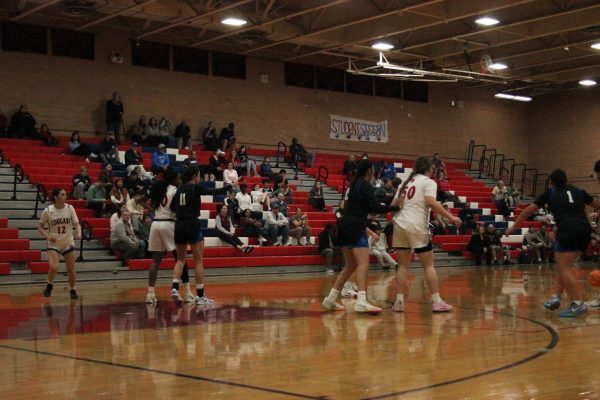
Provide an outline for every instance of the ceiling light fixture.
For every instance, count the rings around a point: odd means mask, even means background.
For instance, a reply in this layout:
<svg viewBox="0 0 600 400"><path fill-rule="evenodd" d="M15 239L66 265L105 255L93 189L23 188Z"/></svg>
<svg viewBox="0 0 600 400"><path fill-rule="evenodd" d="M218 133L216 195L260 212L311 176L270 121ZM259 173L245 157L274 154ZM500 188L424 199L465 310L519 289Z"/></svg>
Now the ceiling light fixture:
<svg viewBox="0 0 600 400"><path fill-rule="evenodd" d="M579 81L579 84L583 86L594 86L598 83L594 80L590 79L587 79Z"/></svg>
<svg viewBox="0 0 600 400"><path fill-rule="evenodd" d="M507 99L512 100L524 102L528 102L532 101L532 97L523 96L519 96L503 93L498 93L494 95L497 98Z"/></svg>
<svg viewBox="0 0 600 400"><path fill-rule="evenodd" d="M506 64L497 62L495 63L493 63L488 66L488 69L493 70L504 70L508 68L508 67Z"/></svg>
<svg viewBox="0 0 600 400"><path fill-rule="evenodd" d="M477 23L477 24L485 26L492 26L497 24L501 22L500 21L494 18L488 17L481 17L474 21Z"/></svg>
<svg viewBox="0 0 600 400"><path fill-rule="evenodd" d="M527 96L514 96L513 100L525 102L529 102L532 101L532 98Z"/></svg>
<svg viewBox="0 0 600 400"><path fill-rule="evenodd" d="M592 43L591 48L595 49L600 50L600 42L598 42L593 44Z"/></svg>
<svg viewBox="0 0 600 400"><path fill-rule="evenodd" d="M377 42L370 46L374 49L379 50L390 50L394 48L394 45L391 44L386 42Z"/></svg>
<svg viewBox="0 0 600 400"><path fill-rule="evenodd" d="M246 24L248 22L247 21L242 19L233 17L229 17L221 21L222 24L233 26L241 26Z"/></svg>

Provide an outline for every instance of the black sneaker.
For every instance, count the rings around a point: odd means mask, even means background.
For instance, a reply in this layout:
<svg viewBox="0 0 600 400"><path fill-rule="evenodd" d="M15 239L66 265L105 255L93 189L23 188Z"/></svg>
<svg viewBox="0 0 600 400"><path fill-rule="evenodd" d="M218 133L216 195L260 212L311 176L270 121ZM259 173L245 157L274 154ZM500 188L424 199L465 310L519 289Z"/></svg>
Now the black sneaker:
<svg viewBox="0 0 600 400"><path fill-rule="evenodd" d="M70 298L73 300L75 300L79 298L79 297L75 289L70 289L69 294L70 294Z"/></svg>
<svg viewBox="0 0 600 400"><path fill-rule="evenodd" d="M52 292L53 286L52 284L47 284L47 285L44 291L43 292L43 296L48 298L49 297L50 297Z"/></svg>

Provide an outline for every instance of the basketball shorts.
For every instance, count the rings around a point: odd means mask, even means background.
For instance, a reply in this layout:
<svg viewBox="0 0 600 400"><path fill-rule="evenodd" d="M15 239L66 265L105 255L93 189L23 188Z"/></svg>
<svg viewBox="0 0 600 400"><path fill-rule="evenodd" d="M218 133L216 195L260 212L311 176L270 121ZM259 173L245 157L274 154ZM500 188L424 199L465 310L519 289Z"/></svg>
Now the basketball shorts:
<svg viewBox="0 0 600 400"><path fill-rule="evenodd" d="M73 238L70 238L70 239L58 241L54 243L48 242L47 247L48 251L52 251L57 253L63 255L63 256L73 251L75 251L75 247Z"/></svg>
<svg viewBox="0 0 600 400"><path fill-rule="evenodd" d="M175 241L175 244L194 244L200 242L204 240L199 219L194 218L194 219L183 220L179 220L175 222L175 233L174 237Z"/></svg>
<svg viewBox="0 0 600 400"><path fill-rule="evenodd" d="M161 252L172 251L176 249L175 240L175 221L154 221L151 226L149 237L148 250L154 252Z"/></svg>
<svg viewBox="0 0 600 400"><path fill-rule="evenodd" d="M592 229L588 221L583 219L564 220L558 227L554 252L582 252L586 250L591 238Z"/></svg>
<svg viewBox="0 0 600 400"><path fill-rule="evenodd" d="M429 251L432 249L431 244L431 235L428 233L424 234L420 233L412 233L405 230L401 228L394 224L392 246L394 248L406 250L414 249L416 254L417 253Z"/></svg>
<svg viewBox="0 0 600 400"><path fill-rule="evenodd" d="M368 240L366 232L364 232L356 242L352 244L347 245L343 246L349 248L347 249L362 248L368 248Z"/></svg>

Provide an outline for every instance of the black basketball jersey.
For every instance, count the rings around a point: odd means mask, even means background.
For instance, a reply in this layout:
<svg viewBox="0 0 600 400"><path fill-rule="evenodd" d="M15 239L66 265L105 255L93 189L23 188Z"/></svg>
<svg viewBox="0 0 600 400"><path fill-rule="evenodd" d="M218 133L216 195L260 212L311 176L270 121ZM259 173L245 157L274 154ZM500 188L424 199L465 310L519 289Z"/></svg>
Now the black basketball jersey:
<svg viewBox="0 0 600 400"><path fill-rule="evenodd" d="M198 218L200 214L201 202L201 195L213 195L226 194L231 189L231 185L226 185L222 188L216 189L208 189L193 183L186 183L179 187L171 203L171 208L176 214L177 220L182 220Z"/></svg>
<svg viewBox="0 0 600 400"><path fill-rule="evenodd" d="M552 187L536 199L534 203L541 208L548 203L548 208L552 213L559 228L562 222L571 219L588 220L585 211L585 206L593 202L593 198L585 191L572 185L567 185L564 187Z"/></svg>

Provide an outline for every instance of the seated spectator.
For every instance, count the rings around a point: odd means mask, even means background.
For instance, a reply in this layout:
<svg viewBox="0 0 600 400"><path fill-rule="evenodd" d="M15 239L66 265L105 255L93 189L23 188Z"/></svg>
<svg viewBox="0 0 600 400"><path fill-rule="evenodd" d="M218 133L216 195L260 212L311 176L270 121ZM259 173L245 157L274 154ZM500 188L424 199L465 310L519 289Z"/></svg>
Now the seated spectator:
<svg viewBox="0 0 600 400"><path fill-rule="evenodd" d="M0 138L8 137L8 122L7 118L1 110L0 111Z"/></svg>
<svg viewBox="0 0 600 400"><path fill-rule="evenodd" d="M207 124L209 125L204 129L202 134L204 147L206 150L215 151L219 150L219 142L217 136L216 130L212 121Z"/></svg>
<svg viewBox="0 0 600 400"><path fill-rule="evenodd" d="M538 232L534 226L530 226L528 232L524 236L522 249L530 254L532 262L536 260L538 263L545 262L545 254L544 247L544 243Z"/></svg>
<svg viewBox="0 0 600 400"><path fill-rule="evenodd" d="M286 179L286 171L285 169L281 169L278 174L274 175L272 179L273 179L273 190L276 191L279 189L280 185L282 185L284 180Z"/></svg>
<svg viewBox="0 0 600 400"><path fill-rule="evenodd" d="M295 213L289 220L289 234L293 239L295 238L298 245L302 245L301 240L304 236L305 240L305 245L312 245L311 240L311 229L308 223L308 219L307 214L303 214L301 208L297 208Z"/></svg>
<svg viewBox="0 0 600 400"><path fill-rule="evenodd" d="M324 198L322 186L320 181L316 181L310 191L309 196L309 203L318 210L323 212L327 211L325 204L325 200Z"/></svg>
<svg viewBox="0 0 600 400"><path fill-rule="evenodd" d="M227 184L234 186L234 187L238 185L238 182L239 178L238 173L234 168L233 164L230 160L227 165L227 169L223 172L223 181Z"/></svg>
<svg viewBox="0 0 600 400"><path fill-rule="evenodd" d="M252 200L252 204L251 209L255 212L262 212L266 204L267 209L271 209L270 203L271 199L268 192L263 191L259 184L255 184L252 191L250 193Z"/></svg>
<svg viewBox="0 0 600 400"><path fill-rule="evenodd" d="M270 199L271 198L274 198L274 192L271 186L271 181L268 179L263 179L262 182L262 191L268 195Z"/></svg>
<svg viewBox="0 0 600 400"><path fill-rule="evenodd" d="M138 166L133 169L129 175L125 178L124 182L124 186L128 191L131 198L134 193L138 191L142 192L145 191L145 185L141 173L141 168Z"/></svg>
<svg viewBox="0 0 600 400"><path fill-rule="evenodd" d="M510 203L512 208L516 208L516 207L520 201L521 197L521 193L513 187L515 186L513 185L508 185L506 186L509 197Z"/></svg>
<svg viewBox="0 0 600 400"><path fill-rule="evenodd" d="M144 248L148 250L149 237L152 221L152 220L149 214L145 214L142 223L139 224L137 234L138 232L138 236L144 243ZM145 254L146 258L147 254Z"/></svg>
<svg viewBox="0 0 600 400"><path fill-rule="evenodd" d="M191 151L190 155L184 160L183 160L182 164L186 167L199 165L199 160L197 159L197 155L196 151Z"/></svg>
<svg viewBox="0 0 600 400"><path fill-rule="evenodd" d="M42 124L40 128L39 135L44 143L48 146L53 147L57 146L59 142L56 138L52 136L52 134L49 130L47 124Z"/></svg>
<svg viewBox="0 0 600 400"><path fill-rule="evenodd" d="M235 236L235 228L229 214L229 210L227 205L222 205L216 217L216 222L217 236L223 241L238 249L241 252L247 254L253 251L254 247L244 244L239 238Z"/></svg>
<svg viewBox="0 0 600 400"><path fill-rule="evenodd" d="M118 151L116 143L114 137L109 134L105 134L103 139L100 143L99 148L100 152L99 156L103 163L108 164L116 164L120 163Z"/></svg>
<svg viewBox="0 0 600 400"><path fill-rule="evenodd" d="M121 217L121 209L123 208L121 205L120 207L116 207L116 208L113 214L111 215L110 220L110 226L109 224L110 232L112 232L113 231L116 224L120 219Z"/></svg>
<svg viewBox="0 0 600 400"><path fill-rule="evenodd" d="M449 234L458 235L458 228L449 220L445 217L438 213L435 220L433 223L437 230L436 234L443 235ZM447 204L443 204L443 208L449 212L451 212Z"/></svg>
<svg viewBox="0 0 600 400"><path fill-rule="evenodd" d="M546 223L542 223L539 231L539 235L544 245L544 249L539 249L544 252L544 258L547 259L550 263L554 263L554 245L550 234L548 231L548 226Z"/></svg>
<svg viewBox="0 0 600 400"><path fill-rule="evenodd" d="M338 206L338 207L334 212L336 219L337 220L341 219L344 213L345 203L345 201L344 200L340 200Z"/></svg>
<svg viewBox="0 0 600 400"><path fill-rule="evenodd" d="M241 161L238 156L236 151L235 150L231 150L228 162L233 164L233 168L237 171L238 177L241 177L245 171L245 170L241 165Z"/></svg>
<svg viewBox="0 0 600 400"><path fill-rule="evenodd" d="M383 171L380 170L380 171L374 173L371 182L372 186L376 189L380 188L383 186L384 182L383 175Z"/></svg>
<svg viewBox="0 0 600 400"><path fill-rule="evenodd" d="M240 208L239 203L236 197L236 193L233 189L228 192L228 197L224 199L224 204L228 207L230 216L233 221L239 221L240 213Z"/></svg>
<svg viewBox="0 0 600 400"><path fill-rule="evenodd" d="M175 147L174 144L175 139L172 133L172 123L167 117L162 117L158 125L159 133L159 143L164 144L166 148L168 146Z"/></svg>
<svg viewBox="0 0 600 400"><path fill-rule="evenodd" d="M297 138L293 138L292 143L289 147L289 150L292 156L294 164L297 166L300 162L304 162L305 167L313 167L314 154L306 150L303 145L299 144Z"/></svg>
<svg viewBox="0 0 600 400"><path fill-rule="evenodd" d="M500 180L494 188L493 187L491 202L495 204L499 201L504 199L504 195L507 191L507 189L504 185L504 182Z"/></svg>
<svg viewBox="0 0 600 400"><path fill-rule="evenodd" d="M383 185L376 190L375 193L376 200L381 204L387 205L389 206L394 197L396 192L392 185L392 180L389 178L383 178Z"/></svg>
<svg viewBox="0 0 600 400"><path fill-rule="evenodd" d="M139 117L138 124L138 131L140 136L140 140L131 140L137 142L140 144L143 143L146 143L148 136L148 122L145 116L143 115Z"/></svg>
<svg viewBox="0 0 600 400"><path fill-rule="evenodd" d="M234 123L230 122L227 127L222 129L219 136L220 149L225 152L230 146L233 150L236 140L235 133L234 134L235 127Z"/></svg>
<svg viewBox="0 0 600 400"><path fill-rule="evenodd" d="M207 172L212 175L218 179L223 179L222 165L224 161L219 150L217 150L210 156L207 168Z"/></svg>
<svg viewBox="0 0 600 400"><path fill-rule="evenodd" d="M160 143L157 148L157 150L153 153L152 160L152 171L155 175L159 170L166 171L170 166L170 161L169 156L166 152L166 146L164 143Z"/></svg>
<svg viewBox="0 0 600 400"><path fill-rule="evenodd" d="M125 165L128 172L130 172L137 166L141 166L143 162L143 158L142 154L138 150L139 142L134 141L129 149L126 151L124 156L125 160Z"/></svg>
<svg viewBox="0 0 600 400"><path fill-rule="evenodd" d="M279 212L279 208L277 204L273 204L271 208L271 212L266 213L265 227L263 235L271 239L271 244L275 246L283 245L286 246L289 240L289 234L288 219L284 215ZM282 240L280 241L277 240L278 236L282 236Z"/></svg>
<svg viewBox="0 0 600 400"><path fill-rule="evenodd" d="M535 221L542 222L546 222L551 223L554 219L553 215L551 213L548 208L548 204L544 204L544 207L539 208L534 215L533 220Z"/></svg>
<svg viewBox="0 0 600 400"><path fill-rule="evenodd" d="M342 171L342 175L344 175L346 179L351 180L352 180L356 166L355 156L351 154L348 157L348 159L344 161L343 169Z"/></svg>
<svg viewBox="0 0 600 400"><path fill-rule="evenodd" d="M334 225L329 223L324 228L322 232L318 236L318 250L320 255L325 258L325 262L326 272L330 274L341 271L344 265L344 260L343 253L337 244L337 242ZM339 265L335 268L333 267L332 262L335 255L339 255Z"/></svg>
<svg viewBox="0 0 600 400"><path fill-rule="evenodd" d="M438 176L438 178L436 181L438 187L437 194L437 200L441 202L452 201L454 202L456 199L456 197L450 193L450 185L446 177L445 173L441 172Z"/></svg>
<svg viewBox="0 0 600 400"><path fill-rule="evenodd" d="M103 183L106 191L109 193L112 187L113 179L112 165L110 164L106 164L104 165L103 165L99 173L98 179L97 180Z"/></svg>
<svg viewBox="0 0 600 400"><path fill-rule="evenodd" d="M76 200L80 200L84 199L86 192L91 186L91 180L87 173L87 169L85 166L81 166L78 174L73 176L72 181L72 187L71 198Z"/></svg>
<svg viewBox="0 0 600 400"><path fill-rule="evenodd" d="M443 173L447 176L446 171L446 167L444 161L440 159L439 153L435 153L433 158L434 168L435 166L435 171L433 176L435 177L434 180L440 179L439 178L440 174Z"/></svg>
<svg viewBox="0 0 600 400"><path fill-rule="evenodd" d="M142 135L141 134L140 126L137 124L133 124L127 131L125 135L126 137L127 138L133 142L141 143L143 139Z"/></svg>
<svg viewBox="0 0 600 400"><path fill-rule="evenodd" d="M110 191L109 198L113 209L121 208L123 206L130 200L129 194L127 190L124 186L124 182L122 178L118 178Z"/></svg>
<svg viewBox="0 0 600 400"><path fill-rule="evenodd" d="M146 206L148 198L142 190L141 192L135 192L133 197L126 203L126 207L130 214L133 226L137 229L139 224L139 220L142 219L144 214L148 211Z"/></svg>
<svg viewBox="0 0 600 400"><path fill-rule="evenodd" d="M80 135L78 131L74 131L71 136L69 144L69 148L72 154L77 155L84 156L89 163L89 157L97 157L97 155L91 152L90 148L84 143L80 143Z"/></svg>
<svg viewBox="0 0 600 400"><path fill-rule="evenodd" d="M12 116L11 121L11 131L20 139L24 138L37 139L38 135L35 128L36 122L35 118L28 112L27 105L21 105L18 111Z"/></svg>
<svg viewBox="0 0 600 400"><path fill-rule="evenodd" d="M177 141L177 149L186 148L191 148L191 128L187 125L186 121L182 120L180 124L175 128L174 136Z"/></svg>
<svg viewBox="0 0 600 400"><path fill-rule="evenodd" d="M121 219L116 224L110 235L111 249L115 252L121 253L122 266L127 266L130 259L139 258L144 257L144 243L135 235L133 226L130 221L130 212L126 209L121 209Z"/></svg>
<svg viewBox="0 0 600 400"><path fill-rule="evenodd" d="M481 225L477 227L477 231L473 233L468 243L467 248L473 254L475 258L475 265L480 266L481 262L482 255L487 252L487 248L484 234L486 229Z"/></svg>
<svg viewBox="0 0 600 400"><path fill-rule="evenodd" d="M261 220L254 217L252 209L245 209L240 219L240 227L242 230L242 236L247 237L257 237L260 244L261 244L267 241L263 236L263 224Z"/></svg>
<svg viewBox="0 0 600 400"><path fill-rule="evenodd" d="M491 265L492 261L495 266L499 263L498 259L498 255L500 255L504 265L510 264L510 250L502 244L501 239L502 233L496 232L495 228L493 224L489 224L486 229L485 235L486 253L486 257L487 265Z"/></svg>
<svg viewBox="0 0 600 400"><path fill-rule="evenodd" d="M146 129L147 135L146 140L146 144L149 146L154 147L158 145L160 141L160 133L158 124L155 118L151 117L148 122Z"/></svg>
<svg viewBox="0 0 600 400"><path fill-rule="evenodd" d="M505 192L503 195L503 199L496 202L497 209L499 214L503 216L505 221L508 221L512 215L513 209L510 205L510 199L508 193Z"/></svg>
<svg viewBox="0 0 600 400"><path fill-rule="evenodd" d="M285 179L278 190L275 191L274 194L276 197L279 193L283 193L285 200L288 204L293 204L293 191L290 189L288 180L286 179Z"/></svg>
<svg viewBox="0 0 600 400"><path fill-rule="evenodd" d="M260 168L260 176L262 177L271 178L273 177L273 173L272 168L270 164L270 157L266 156L265 156Z"/></svg>
<svg viewBox="0 0 600 400"><path fill-rule="evenodd" d="M467 233L467 229L476 230L477 228L477 224L474 219L475 214L476 214L475 210L471 209L469 203L466 203L464 208L459 212L459 218L461 219L462 223L460 227L460 231L463 235Z"/></svg>
<svg viewBox="0 0 600 400"><path fill-rule="evenodd" d="M240 214L237 219L241 218L241 213L247 209L251 209L252 199L251 195L247 193L247 185L243 182L239 187L239 191L234 195L238 203L239 211L240 209Z"/></svg>
<svg viewBox="0 0 600 400"><path fill-rule="evenodd" d="M87 208L91 209L95 211L96 217L100 217L104 211L106 207L107 197L104 183L100 181L97 181L89 187L86 193Z"/></svg>
<svg viewBox="0 0 600 400"><path fill-rule="evenodd" d="M248 156L247 151L247 145L242 145L238 152L238 157L241 163L241 167L246 171L246 176L254 176L258 175L257 170L256 162L252 158Z"/></svg>
<svg viewBox="0 0 600 400"><path fill-rule="evenodd" d="M392 267L398 269L398 264L391 256L387 251L387 239L385 234L384 236L381 226L377 226L374 231L375 235L374 236L370 235L368 237L368 242L369 254L375 256L379 264L384 270L388 270ZM378 240L375 238L378 237Z"/></svg>
<svg viewBox="0 0 600 400"><path fill-rule="evenodd" d="M278 205L281 214L282 214L286 217L290 216L289 215L289 211L287 203L285 202L285 198L283 194L284 193L279 193L278 195L271 200L271 207L275 206L273 205Z"/></svg>
<svg viewBox="0 0 600 400"><path fill-rule="evenodd" d="M596 239L592 238L589 243L587 248L582 257L583 262L584 261L597 261L599 260L600 250L600 245Z"/></svg>

